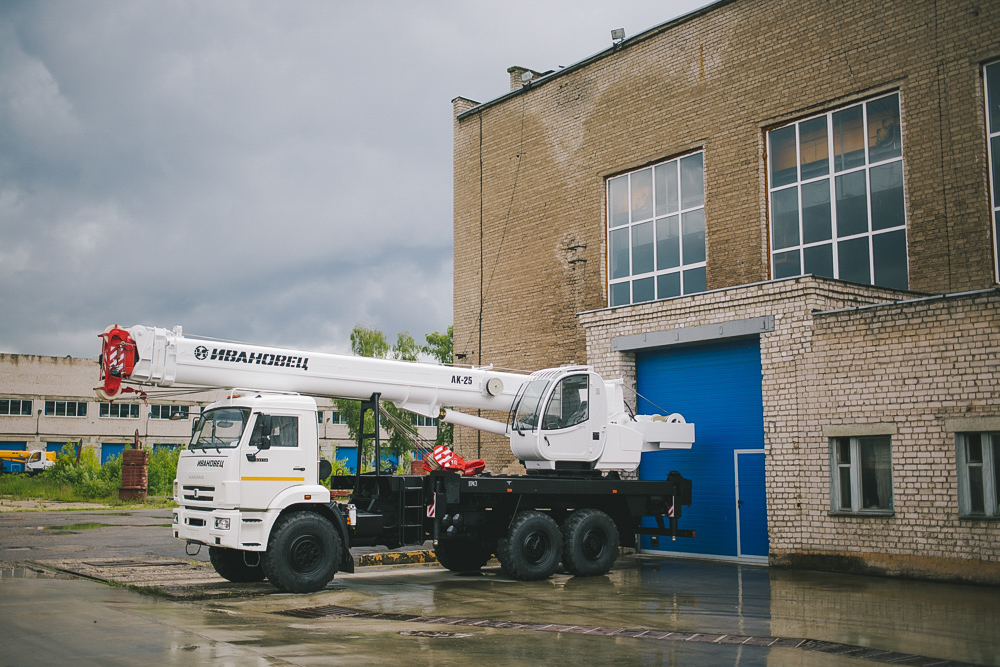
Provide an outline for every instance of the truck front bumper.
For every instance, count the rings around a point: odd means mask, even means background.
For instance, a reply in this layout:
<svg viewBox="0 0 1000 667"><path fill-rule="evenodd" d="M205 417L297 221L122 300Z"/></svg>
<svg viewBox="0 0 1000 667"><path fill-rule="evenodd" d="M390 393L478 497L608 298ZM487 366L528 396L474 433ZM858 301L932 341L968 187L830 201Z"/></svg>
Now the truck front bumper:
<svg viewBox="0 0 1000 667"><path fill-rule="evenodd" d="M180 506L173 510L173 533L175 538L210 546L253 551L262 551L266 549L268 532L275 517L266 512L243 512L233 509L215 509L207 511Z"/></svg>

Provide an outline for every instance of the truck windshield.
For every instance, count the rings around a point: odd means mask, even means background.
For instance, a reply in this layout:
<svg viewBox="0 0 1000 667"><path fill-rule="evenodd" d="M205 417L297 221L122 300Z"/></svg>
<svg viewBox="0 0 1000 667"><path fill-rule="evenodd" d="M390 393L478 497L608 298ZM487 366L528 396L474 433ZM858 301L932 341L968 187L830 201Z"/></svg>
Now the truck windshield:
<svg viewBox="0 0 1000 667"><path fill-rule="evenodd" d="M194 426L191 440L188 449L227 448L232 448L237 446L250 416L251 410L247 408L237 408L227 407L207 411L199 417Z"/></svg>
<svg viewBox="0 0 1000 667"><path fill-rule="evenodd" d="M541 400L550 382L549 380L536 380L528 383L525 387L513 411L513 416L512 426L514 431L534 430L538 425Z"/></svg>

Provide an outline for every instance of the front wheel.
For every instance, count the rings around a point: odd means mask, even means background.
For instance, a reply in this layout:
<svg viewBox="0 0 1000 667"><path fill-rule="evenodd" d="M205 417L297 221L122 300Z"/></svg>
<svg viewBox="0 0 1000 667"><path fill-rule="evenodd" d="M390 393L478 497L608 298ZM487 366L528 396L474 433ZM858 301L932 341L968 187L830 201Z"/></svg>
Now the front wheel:
<svg viewBox="0 0 1000 667"><path fill-rule="evenodd" d="M228 581L236 583L261 582L265 577L261 563L263 555L258 552L247 552L221 547L209 547L209 556L211 563L218 574ZM252 562L257 561L252 565L248 564L248 561Z"/></svg>
<svg viewBox="0 0 1000 667"><path fill-rule="evenodd" d="M581 509L572 513L562 526L563 546L563 563L567 571L576 576L593 576L607 573L615 563L618 554L619 538L617 529L611 518L604 512L593 509Z"/></svg>
<svg viewBox="0 0 1000 667"><path fill-rule="evenodd" d="M506 537L499 539L497 549L497 557L505 574L511 578L523 581L544 580L554 573L560 561L562 549L562 539L558 525L550 516L538 511L530 510L519 513L513 521Z"/></svg>
<svg viewBox="0 0 1000 667"><path fill-rule="evenodd" d="M271 583L282 592L297 593L307 593L321 590L332 580L338 569L342 547L341 539L329 521L317 514L310 512L294 512L280 519L273 530L265 556L264 568Z"/></svg>

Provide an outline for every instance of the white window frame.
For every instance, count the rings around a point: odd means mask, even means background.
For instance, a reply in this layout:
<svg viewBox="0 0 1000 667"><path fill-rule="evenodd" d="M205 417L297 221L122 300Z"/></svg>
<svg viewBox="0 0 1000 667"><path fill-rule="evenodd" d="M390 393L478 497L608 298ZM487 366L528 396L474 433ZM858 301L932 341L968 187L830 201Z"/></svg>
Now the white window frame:
<svg viewBox="0 0 1000 667"><path fill-rule="evenodd" d="M703 149L679 155L663 161L608 178L605 183L606 189L608 303L611 308L704 292L707 288L707 273L705 279L706 286L702 287L700 281L690 288L685 274L697 269L707 272L707 238L701 253L704 259L692 262L684 262L684 241L683 224L684 216L701 211L703 220L703 235L707 236L707 222L704 218L705 200L705 152ZM657 224L673 216L677 217L679 252L679 265L672 267L659 269L656 229ZM683 194L681 190L681 161L699 155L702 163L701 179L702 185L700 205L683 207ZM656 172L658 168L665 168L671 163L676 163L677 209L657 215ZM653 249L652 271L633 273L632 235L635 228L650 223L653 227L652 245ZM647 170L651 173L651 215L632 220L632 178ZM612 278L612 236L615 231L627 230L629 238L628 249L628 276ZM621 225L613 226L612 195L612 182L622 178L628 178L629 221ZM652 279L654 295L652 299L636 300L633 283L644 279ZM680 294L661 295L660 278L677 273L680 284ZM612 297L614 286L629 284L629 302L615 304Z"/></svg>
<svg viewBox="0 0 1000 667"><path fill-rule="evenodd" d="M124 419L139 419L139 403L105 402L100 403L99 414L99 418ZM123 408L127 408L128 414L122 415L121 413Z"/></svg>
<svg viewBox="0 0 1000 667"><path fill-rule="evenodd" d="M981 433L956 433L956 457L958 470L959 516L963 518L1000 518L1000 505L997 498L1000 493L1000 479L997 479L997 467L995 457L1000 449L1000 432L985 432ZM972 506L969 472L970 467L977 467L981 469L982 478L984 509L982 513L973 513ZM968 435L979 435L982 448L982 462L969 464L967 453Z"/></svg>
<svg viewBox="0 0 1000 667"><path fill-rule="evenodd" d="M905 289L909 289L909 239L906 200L906 171L903 158L902 131L899 127L900 155L875 162L871 161L871 147L868 140L869 122L868 105L895 95L902 120L902 99L898 90L853 103L769 129L765 133L767 150L766 169L768 188L768 239L770 275L772 279L783 279L805 275L805 250L831 244L833 279L840 279L839 247L841 243L868 238L869 284L877 286L874 241L876 237L903 231L904 237L907 284ZM873 169L889 165L899 162L903 184L903 224L878 230L872 230L872 200L871 173ZM868 220L868 231L842 237L838 235L838 225L836 179L858 172L865 172L866 203ZM862 112L862 125L865 136L864 164L836 171L833 118L838 113L859 106ZM804 186L820 182L828 179L831 233L830 239L805 242L802 190ZM801 178L801 150L799 125L818 118L827 118L827 157L829 168L826 174ZM774 205L775 193L797 189L798 233L798 244L775 249L774 244ZM775 187L772 171L772 133L790 126L795 127L796 180ZM775 255L794 251L799 253L799 273L775 278Z"/></svg>
<svg viewBox="0 0 1000 667"><path fill-rule="evenodd" d="M87 402L82 401L60 400L45 400L44 416L49 417L87 418ZM59 406L62 405L64 414L67 412L66 407L71 404L75 405L75 415L62 414L58 414ZM53 404L53 411L50 413L48 409L49 403ZM82 407L82 415L81 412L81 405Z"/></svg>
<svg viewBox="0 0 1000 667"><path fill-rule="evenodd" d="M831 494L831 514L840 514L882 516L890 516L894 514L894 480L892 460L892 436L883 436L833 437L829 439ZM862 440L883 440L888 444L890 479L889 508L863 508L860 449ZM840 473L842 468L849 470L849 478L851 489L851 497L849 506L845 507L841 497L842 491ZM850 454L850 463L844 464L838 461L838 444L845 441L849 442Z"/></svg>
<svg viewBox="0 0 1000 667"><path fill-rule="evenodd" d="M8 411L0 414L0 416L21 417L28 417L32 416L32 411L33 405L32 400L28 399L5 398L0 400L8 401ZM16 402L19 409L15 412L10 409L11 404Z"/></svg>
<svg viewBox="0 0 1000 667"><path fill-rule="evenodd" d="M1000 145L1000 121L995 127L991 127L990 103L992 98L996 98L996 104L1000 106L1000 90L992 90L989 84L988 72L993 71L1000 73L1000 60L983 65L983 75L985 114L985 123L987 135L988 167L988 189L990 193L990 209L991 217L990 226L993 232L994 275L996 280L1000 283L1000 193L994 185L1000 181L1000 174L996 173L1000 165L1000 157L994 149L994 140Z"/></svg>
<svg viewBox="0 0 1000 667"><path fill-rule="evenodd" d="M190 406L184 405L160 404L155 404L150 406L150 419L157 420L171 420L172 414L178 414L182 415L178 420L186 420L190 418Z"/></svg>

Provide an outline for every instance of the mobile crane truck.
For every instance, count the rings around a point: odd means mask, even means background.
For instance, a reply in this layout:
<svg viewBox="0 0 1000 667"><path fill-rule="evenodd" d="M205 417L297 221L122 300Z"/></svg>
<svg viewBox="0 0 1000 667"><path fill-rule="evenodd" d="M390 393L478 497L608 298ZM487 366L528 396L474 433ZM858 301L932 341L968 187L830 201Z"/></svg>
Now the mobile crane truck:
<svg viewBox="0 0 1000 667"><path fill-rule="evenodd" d="M631 416L626 410L621 380L605 381L588 366L566 366L523 375L481 367L467 368L291 350L184 336L181 329L112 326L102 336L100 400L114 402L133 392L144 398L143 386L226 388L230 395L207 406L193 424L190 443L180 456L174 490L173 535L191 545L208 546L211 563L223 578L236 582L268 580L282 592L313 592L324 588L338 571L354 572L351 546L383 545L392 548L434 540L436 557L445 568L458 572L479 570L495 554L505 574L517 580L542 580L554 573L560 563L573 576L603 575L615 564L620 546L635 547L637 534L692 538L695 533L677 528L682 506L691 504L691 482L675 471L660 481L621 479L619 471L635 471L642 452L692 447L695 427L680 416ZM332 488L352 490L348 503L331 502L330 490L320 483L332 470L319 456L315 396L362 400L360 439L372 439L380 461L379 401L390 401L403 410L508 437L512 452L526 469L526 475L494 475L442 448L426 460L438 468L425 475L392 475L381 472L331 478ZM506 423L455 411L451 407L508 412ZM365 413L375 414L375 432L364 433Z"/></svg>

